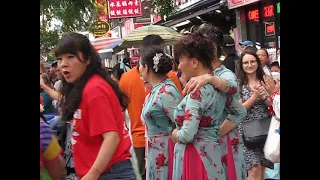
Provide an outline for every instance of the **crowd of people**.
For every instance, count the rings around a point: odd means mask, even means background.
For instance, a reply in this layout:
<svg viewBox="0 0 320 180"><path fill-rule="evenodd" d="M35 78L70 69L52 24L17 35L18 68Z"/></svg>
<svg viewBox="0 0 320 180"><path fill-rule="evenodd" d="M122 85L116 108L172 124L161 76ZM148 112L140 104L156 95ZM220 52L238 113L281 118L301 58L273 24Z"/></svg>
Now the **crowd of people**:
<svg viewBox="0 0 320 180"><path fill-rule="evenodd" d="M40 62L40 173L42 180L47 178L56 179L107 180L115 179L134 180L262 180L275 177L265 177L265 168L275 169L279 162L266 157L264 149L270 122L273 116L280 122L279 106L280 102L280 65L279 61L269 62L267 49L255 49L250 44L242 42L241 56L237 56L233 39L229 35L224 35L219 28L210 25L202 28L196 32L185 35L173 45L173 56L166 53L164 40L159 35L147 35L142 41L140 58L136 64L129 63L130 58L123 59L110 71L102 67L101 59L87 37L77 33L68 33L62 36L55 48L56 61L48 73Z"/></svg>

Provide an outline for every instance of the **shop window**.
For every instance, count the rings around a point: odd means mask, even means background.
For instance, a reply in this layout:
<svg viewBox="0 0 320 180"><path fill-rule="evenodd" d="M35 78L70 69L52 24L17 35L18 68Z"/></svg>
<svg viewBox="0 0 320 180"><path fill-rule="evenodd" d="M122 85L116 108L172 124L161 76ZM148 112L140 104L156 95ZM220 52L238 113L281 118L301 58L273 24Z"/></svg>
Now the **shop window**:
<svg viewBox="0 0 320 180"><path fill-rule="evenodd" d="M275 18L276 8L273 2L264 1L262 2L261 3L261 9L262 15L261 15L263 27L262 26L263 32L263 47L266 48L276 48L277 43L276 32L275 34L276 29L275 24Z"/></svg>
<svg viewBox="0 0 320 180"><path fill-rule="evenodd" d="M258 4L254 4L254 5L249 6L246 11L247 32L247 39L245 40L249 40L251 41L255 44L256 42L260 43L262 39L261 40L260 22L261 17L259 8Z"/></svg>
<svg viewBox="0 0 320 180"><path fill-rule="evenodd" d="M265 1L261 1L258 3L247 6L245 10L246 14L247 30L247 39L257 44L261 44L261 47L266 48L275 48L279 46L280 32L280 2L279 0L276 2L272 0L267 0Z"/></svg>

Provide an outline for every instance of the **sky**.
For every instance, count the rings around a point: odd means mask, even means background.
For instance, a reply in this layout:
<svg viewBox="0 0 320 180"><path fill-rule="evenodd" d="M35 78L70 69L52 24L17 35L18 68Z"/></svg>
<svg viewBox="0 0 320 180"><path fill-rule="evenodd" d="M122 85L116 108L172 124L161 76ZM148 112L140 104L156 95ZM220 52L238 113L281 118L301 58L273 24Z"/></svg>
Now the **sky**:
<svg viewBox="0 0 320 180"><path fill-rule="evenodd" d="M57 25L62 25L62 22L59 20L55 18L53 18L51 22L51 25L48 30L51 31L49 30L54 30L54 27ZM40 23L42 19L42 16L40 16Z"/></svg>

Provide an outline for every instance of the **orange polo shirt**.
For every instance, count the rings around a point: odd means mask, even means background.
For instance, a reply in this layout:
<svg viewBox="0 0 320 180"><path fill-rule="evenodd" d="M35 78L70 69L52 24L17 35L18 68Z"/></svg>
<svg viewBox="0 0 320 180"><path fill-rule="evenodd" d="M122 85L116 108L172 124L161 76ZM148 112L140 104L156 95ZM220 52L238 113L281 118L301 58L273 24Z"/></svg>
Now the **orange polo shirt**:
<svg viewBox="0 0 320 180"><path fill-rule="evenodd" d="M129 71L124 73L121 78L119 84L121 90L127 94L130 100L130 102L128 106L128 112L130 117L131 125L131 129L133 141L133 146L137 148L141 147L145 147L145 128L140 118L142 110L142 107L146 96L150 91L145 92L145 88L140 78L139 70L135 66L133 69ZM169 72L167 75L174 83L177 87L181 95L182 95L182 90L180 82L175 72Z"/></svg>

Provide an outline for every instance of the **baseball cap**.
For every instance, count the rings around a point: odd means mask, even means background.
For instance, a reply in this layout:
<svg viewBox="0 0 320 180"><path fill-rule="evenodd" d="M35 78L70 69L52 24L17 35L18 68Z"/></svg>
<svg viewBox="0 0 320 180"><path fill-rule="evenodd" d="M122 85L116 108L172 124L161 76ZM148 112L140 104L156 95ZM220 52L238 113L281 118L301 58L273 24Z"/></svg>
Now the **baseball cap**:
<svg viewBox="0 0 320 180"><path fill-rule="evenodd" d="M253 46L253 43L250 41L247 40L242 42L238 43L241 45L249 46Z"/></svg>
<svg viewBox="0 0 320 180"><path fill-rule="evenodd" d="M224 35L223 38L224 39L223 42L224 42L223 45L223 50L228 54L236 54L235 45L234 39L229 35Z"/></svg>

